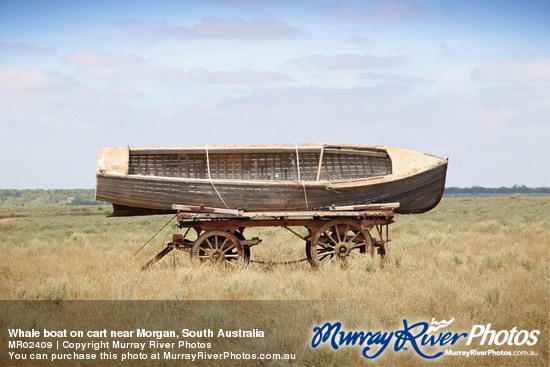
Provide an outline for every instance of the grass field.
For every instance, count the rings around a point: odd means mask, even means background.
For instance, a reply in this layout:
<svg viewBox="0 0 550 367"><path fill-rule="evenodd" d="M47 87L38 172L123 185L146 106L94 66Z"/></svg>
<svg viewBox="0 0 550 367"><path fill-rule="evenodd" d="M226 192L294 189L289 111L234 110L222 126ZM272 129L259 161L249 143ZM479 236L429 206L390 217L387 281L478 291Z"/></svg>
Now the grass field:
<svg viewBox="0 0 550 367"><path fill-rule="evenodd" d="M191 300L360 300L368 304L370 323L383 328L395 328L395 323L405 317L412 319L456 319L456 326L469 330L474 323L492 323L494 330L509 329L515 325L524 330L540 329L542 334L538 346L540 352L535 364L545 365L548 361L549 289L550 197L532 197L513 196L506 198L445 198L437 208L426 214L396 217L396 224L391 224L387 258L383 262L378 257L353 260L346 268L334 263L314 272L306 262L282 266L270 266L254 263L232 270L191 267L186 252L174 251L148 271L139 271L140 267L156 254L177 230L171 224L135 257L130 257L172 217L166 216L123 218L105 218L108 207L0 207L0 298L6 300L24 299L35 300L135 300L158 299ZM252 260L281 260L304 258L304 243L289 232L276 228L245 231L246 237L259 236L264 241L252 249ZM389 359L386 364L398 363L399 359Z"/></svg>

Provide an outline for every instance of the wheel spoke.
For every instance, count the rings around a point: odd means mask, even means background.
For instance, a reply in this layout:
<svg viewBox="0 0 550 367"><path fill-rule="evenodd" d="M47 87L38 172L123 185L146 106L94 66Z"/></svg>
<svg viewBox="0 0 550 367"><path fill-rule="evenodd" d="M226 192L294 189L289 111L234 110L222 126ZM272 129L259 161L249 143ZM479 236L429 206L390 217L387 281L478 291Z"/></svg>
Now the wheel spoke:
<svg viewBox="0 0 550 367"><path fill-rule="evenodd" d="M342 243L341 238L338 226L336 223L334 226L335 231L336 231L337 237L339 244L341 241Z"/></svg>
<svg viewBox="0 0 550 367"><path fill-rule="evenodd" d="M344 242L348 243L347 238L350 226L350 224L347 224L346 231L345 229L344 236ZM349 242L351 242L350 240Z"/></svg>
<svg viewBox="0 0 550 367"><path fill-rule="evenodd" d="M223 252L226 253L230 250L235 248L236 245L232 243L231 245L224 250L223 250L223 246L222 248Z"/></svg>
<svg viewBox="0 0 550 367"><path fill-rule="evenodd" d="M357 252L350 252L350 255L356 255L360 256L367 257L367 255Z"/></svg>
<svg viewBox="0 0 550 367"><path fill-rule="evenodd" d="M317 245L318 244L320 246L330 248L335 248L335 246L329 243L325 242L318 241Z"/></svg>
<svg viewBox="0 0 550 367"><path fill-rule="evenodd" d="M213 236L215 237L215 248L218 249L218 236L217 235Z"/></svg>
<svg viewBox="0 0 550 367"><path fill-rule="evenodd" d="M350 243L353 242L353 241L361 232L362 231L357 231L357 233L355 233L355 235L348 241L346 242Z"/></svg>
<svg viewBox="0 0 550 367"><path fill-rule="evenodd" d="M333 245L337 245L337 242L333 239L331 235L328 235L326 229L323 233L335 244Z"/></svg>
<svg viewBox="0 0 550 367"><path fill-rule="evenodd" d="M364 246L368 245L365 243L358 243L350 247L350 250Z"/></svg>
<svg viewBox="0 0 550 367"><path fill-rule="evenodd" d="M330 251L323 251L318 249L317 255L318 255L320 261L324 260L326 257L330 256L331 258L334 257L335 252L334 250Z"/></svg>
<svg viewBox="0 0 550 367"><path fill-rule="evenodd" d="M326 257L331 256L332 259L334 256L330 254L325 254L319 258L319 261L321 261L325 259Z"/></svg>
<svg viewBox="0 0 550 367"><path fill-rule="evenodd" d="M213 245L212 244L208 238L206 238L206 241L210 248L213 249L214 249Z"/></svg>

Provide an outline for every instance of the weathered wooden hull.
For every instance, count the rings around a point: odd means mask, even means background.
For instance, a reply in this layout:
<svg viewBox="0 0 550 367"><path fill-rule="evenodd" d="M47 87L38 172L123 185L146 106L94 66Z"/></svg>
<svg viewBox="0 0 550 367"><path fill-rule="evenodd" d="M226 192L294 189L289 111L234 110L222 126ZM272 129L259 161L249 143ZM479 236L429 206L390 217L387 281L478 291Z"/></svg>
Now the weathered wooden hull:
<svg viewBox="0 0 550 367"><path fill-rule="evenodd" d="M400 206L395 212L405 214L424 213L437 205L443 195L447 166L447 159L423 171L411 175L390 180L361 180L345 183L330 184L315 182L271 182L267 183L242 180L226 181L218 181L213 185L209 180L173 178L132 175L119 175L97 174L96 200L114 203L114 216L156 214L172 212L172 204L200 205L211 207L227 207L253 211L325 209L334 205L338 206L371 203L399 202Z"/></svg>

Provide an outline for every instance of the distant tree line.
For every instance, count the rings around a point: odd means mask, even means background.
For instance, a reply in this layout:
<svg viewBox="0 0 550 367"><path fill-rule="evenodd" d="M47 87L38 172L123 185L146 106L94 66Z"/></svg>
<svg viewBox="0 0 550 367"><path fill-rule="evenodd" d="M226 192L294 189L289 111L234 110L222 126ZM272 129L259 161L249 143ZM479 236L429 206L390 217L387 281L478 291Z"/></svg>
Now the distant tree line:
<svg viewBox="0 0 550 367"><path fill-rule="evenodd" d="M27 206L67 205L100 205L104 203L95 200L95 190L91 189L52 189L50 190L40 189L18 190L16 189L0 189L0 205Z"/></svg>
<svg viewBox="0 0 550 367"><path fill-rule="evenodd" d="M532 188L524 185L515 185L511 187L488 188L477 186L468 187L468 188L451 187L447 187L445 190L444 195L448 196L459 195L484 196L497 195L510 195L514 194L537 195L550 195L550 187L536 187Z"/></svg>

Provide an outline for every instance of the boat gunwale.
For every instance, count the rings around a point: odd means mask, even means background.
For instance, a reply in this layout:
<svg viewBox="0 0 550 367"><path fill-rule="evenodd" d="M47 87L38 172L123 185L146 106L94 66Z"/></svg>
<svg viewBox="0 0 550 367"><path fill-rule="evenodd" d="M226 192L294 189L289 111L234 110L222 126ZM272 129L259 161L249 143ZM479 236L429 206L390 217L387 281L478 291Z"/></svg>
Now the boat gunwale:
<svg viewBox="0 0 550 367"><path fill-rule="evenodd" d="M294 151L298 148L298 151L310 150L319 151L324 148L347 148L345 149L355 148L359 151L378 151L382 150L387 153L386 146L378 145L369 145L346 143L339 144L333 143L302 143L300 144L253 144L231 145L204 145L182 146L168 146L146 147L134 147L128 146L129 154L135 153L142 154L148 154L148 152L158 152L161 154L167 154L172 151L174 155L178 151L188 151L194 153L205 151L207 147L210 153L219 152L226 152L230 153L249 150L261 152L267 152L279 149L283 150Z"/></svg>

